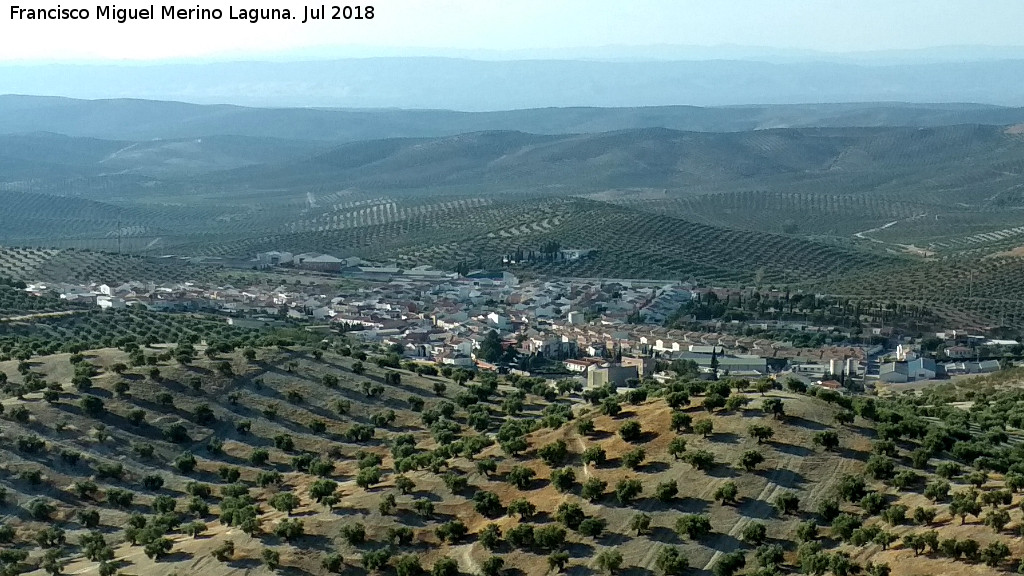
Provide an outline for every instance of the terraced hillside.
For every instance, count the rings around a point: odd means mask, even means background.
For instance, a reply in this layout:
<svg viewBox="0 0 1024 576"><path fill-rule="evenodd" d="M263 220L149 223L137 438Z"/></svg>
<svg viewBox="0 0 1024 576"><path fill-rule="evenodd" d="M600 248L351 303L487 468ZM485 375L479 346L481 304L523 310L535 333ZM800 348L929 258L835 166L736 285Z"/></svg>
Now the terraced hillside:
<svg viewBox="0 0 1024 576"><path fill-rule="evenodd" d="M768 383L675 381L663 386L651 381L621 396L605 389L579 393L528 379L431 375L435 370L352 349L340 342L315 350L288 347L203 351L202 346L112 349L3 362L2 520L0 551L5 573L213 573L309 573L479 574L564 572L687 573L709 569L713 574L807 572L917 574L920 570L992 574L1015 568L1024 549L1012 533L1021 522L1017 491L1024 489L1020 446L1008 443L1002 427L1022 425L1016 380L929 393L919 399L846 398L826 391L815 397L796 384L784 392ZM950 406L968 397L976 404L970 413Z"/></svg>
<svg viewBox="0 0 1024 576"><path fill-rule="evenodd" d="M1024 260L1019 256L1002 256L982 259L956 259L910 263L892 269L886 272L879 270L856 274L822 283L819 288L830 293L853 296L877 296L883 293L888 302L922 306L948 318L950 322L960 322L981 328L1018 325L1024 318L1024 292L1021 287L1024 273Z"/></svg>
<svg viewBox="0 0 1024 576"><path fill-rule="evenodd" d="M160 258L72 249L65 250L53 249L0 247L0 277L8 277L33 282L69 282L124 283L130 281L159 282L209 281L221 273L218 267L206 265L194 265L176 258Z"/></svg>
<svg viewBox="0 0 1024 576"><path fill-rule="evenodd" d="M0 245L19 248L0 252L0 274L32 281L212 280L220 276L217 268L188 266L181 257L208 256L247 260L260 251L322 252L418 266L499 268L508 254L530 254L508 267L522 274L579 277L686 279L722 285L772 285L933 307L952 321L980 327L1018 322L1024 303L1017 291L1017 258L1024 243L1024 137L1016 130L992 124L901 126L776 128L728 132L691 132L644 126L602 132L604 112L572 110L563 121L584 127L575 134L488 131L355 141L344 138L290 140L255 134L105 140L40 133L0 135L0 165L18 168L0 171ZM167 109L200 125L227 126L260 112L227 108L197 109L184 105ZM72 105L72 116L91 109L101 116L121 107L134 123L153 103L109 103ZM770 122L763 109L714 110L714 123L733 113L735 122ZM914 118L964 114L974 109L938 106L907 113ZM591 250L580 260L557 259L542 251L555 247ZM331 113L297 111L270 116L305 121ZM624 116L665 119L679 110L646 110ZM837 109L807 107L808 118L828 118ZM427 117L383 114L360 117L359 133L373 117ZM994 110L973 110L977 118L1003 117ZM558 111L536 112L548 127ZM841 114L875 113L853 105Z"/></svg>

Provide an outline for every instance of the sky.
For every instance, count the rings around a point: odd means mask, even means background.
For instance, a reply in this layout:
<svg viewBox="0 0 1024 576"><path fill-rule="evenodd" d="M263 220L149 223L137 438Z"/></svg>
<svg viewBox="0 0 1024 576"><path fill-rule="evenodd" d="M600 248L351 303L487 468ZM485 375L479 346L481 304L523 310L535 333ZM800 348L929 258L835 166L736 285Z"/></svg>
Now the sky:
<svg viewBox="0 0 1024 576"><path fill-rule="evenodd" d="M361 55L397 55L395 49L409 47L412 56L435 50L491 51L552 50L581 47L671 45L702 46L730 45L840 52L902 50L961 45L1021 46L1020 23L1024 21L1024 0L438 0L379 0L373 20L301 23L304 3L292 0L236 2L237 7L290 7L299 20L252 24L240 21L147 21L122 24L102 21L20 21L11 19L11 6L56 7L59 2L47 0L5 0L0 5L0 60L25 62L139 60L260 57L290 51L316 56L350 49ZM88 8L95 14L96 2L64 0L58 4L65 8ZM228 11L231 2L197 0L200 6ZM146 1L123 1L121 7L150 6Z"/></svg>

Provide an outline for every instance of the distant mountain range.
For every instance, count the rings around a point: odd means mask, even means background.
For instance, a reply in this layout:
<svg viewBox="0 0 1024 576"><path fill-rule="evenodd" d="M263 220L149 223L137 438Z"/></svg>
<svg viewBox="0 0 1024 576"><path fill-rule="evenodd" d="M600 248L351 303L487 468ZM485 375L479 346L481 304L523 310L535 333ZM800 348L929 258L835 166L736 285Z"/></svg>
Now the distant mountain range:
<svg viewBox="0 0 1024 576"><path fill-rule="evenodd" d="M933 127L964 124L1006 126L1024 123L1024 109L974 104L919 104L873 103L715 107L546 108L496 112L458 112L441 110L257 108L222 105L202 105L146 100L88 100L27 96L0 96L0 134L25 134L44 132L80 137L122 141L190 139L224 136L307 141L297 151L308 149L310 142L339 143L390 138L439 137L482 131L517 131L538 134L582 134L646 128L704 132L737 132L778 128L845 127Z"/></svg>
<svg viewBox="0 0 1024 576"><path fill-rule="evenodd" d="M571 106L618 107L685 105L705 106L886 101L923 102L971 102L1015 106L1024 105L1024 55L1008 49L1008 59L958 60L952 52L944 62L896 55L831 62L808 59L777 58L779 62L762 62L746 59L722 60L474 60L454 58L373 58L294 62L241 62L75 65L0 65L0 93L53 95L84 98L139 98L204 103L226 103L255 106L440 109L482 111Z"/></svg>

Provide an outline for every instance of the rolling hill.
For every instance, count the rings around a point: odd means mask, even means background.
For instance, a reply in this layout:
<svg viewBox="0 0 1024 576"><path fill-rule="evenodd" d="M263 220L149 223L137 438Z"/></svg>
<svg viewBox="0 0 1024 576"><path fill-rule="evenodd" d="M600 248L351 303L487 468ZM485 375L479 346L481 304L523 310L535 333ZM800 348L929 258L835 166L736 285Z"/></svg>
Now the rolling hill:
<svg viewBox="0 0 1024 576"><path fill-rule="evenodd" d="M532 110L479 114L434 111L270 110L139 101L81 101L9 97L0 109L0 126L20 122L37 130L0 136L1 245L124 252L146 255L209 256L246 260L262 250L317 251L414 265L499 267L504 255L553 243L592 250L582 261L518 263L511 268L525 275L686 279L734 286L760 282L872 299L888 299L897 284L900 300L937 307L941 316L971 326L987 326L1021 318L1024 300L1015 287L1020 246L1024 244L1024 139L1018 131L986 121L1011 120L1015 110L971 105L828 105L780 107ZM137 134L134 139L105 139L37 131L64 122L68 131L97 131L106 126ZM704 131L649 127L592 132L617 124L649 123L733 131ZM951 284L966 272L985 281L966 293ZM895 122L900 115L914 126L853 127L828 124ZM520 129L440 133L509 122ZM430 136L343 140L392 131ZM781 120L822 126L756 129ZM87 271L75 266L73 275L102 273L103 258ZM982 123L928 126L970 117ZM205 134L186 139L175 127ZM303 139L283 139L294 131L309 131ZM576 133L542 133L572 127Z"/></svg>
<svg viewBox="0 0 1024 576"><path fill-rule="evenodd" d="M896 576L923 569L994 574L1014 568L1024 550L1012 533L1020 522L1021 463L1017 429L1009 441L1002 427L1020 425L1019 392L1008 379L947 387L927 395L928 406L900 399L856 399L732 380L712 383L679 379L664 385L651 381L621 396L600 389L583 394L522 379L483 375L465 385L409 364L391 368L386 357L336 341L326 351L285 344L245 353L218 351L195 358L201 348L156 346L138 352L109 349L35 357L19 372L16 361L0 362L4 383L2 558L5 564L36 575L58 564L68 573L118 570L158 575L201 569L204 573L309 574L416 570L453 561L446 574L521 572L680 574L695 570L734 575L742 566L777 573L819 565L873 571L883 564ZM986 394L971 413L954 407L964 396ZM351 356L369 353L366 365Z"/></svg>
<svg viewBox="0 0 1024 576"><path fill-rule="evenodd" d="M648 128L709 132L738 132L775 128L851 127L933 127L964 124L1007 126L1024 122L1024 109L976 104L914 104L891 102L773 105L741 105L725 107L671 106L628 107L558 107L518 109L490 112L462 112L440 109L265 108L132 99L85 100L36 96L0 95L0 133L52 132L74 136L114 140L191 139L223 135L319 141L339 143L392 138L429 138L485 131L520 131L539 134L577 134Z"/></svg>

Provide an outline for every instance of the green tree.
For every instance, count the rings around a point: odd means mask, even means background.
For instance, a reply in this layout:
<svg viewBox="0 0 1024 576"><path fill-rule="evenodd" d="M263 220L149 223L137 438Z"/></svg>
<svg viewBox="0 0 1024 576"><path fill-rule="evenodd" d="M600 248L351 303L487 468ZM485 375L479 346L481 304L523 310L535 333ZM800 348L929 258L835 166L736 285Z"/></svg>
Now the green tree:
<svg viewBox="0 0 1024 576"><path fill-rule="evenodd" d="M666 546L660 549L656 561L656 566L660 572L666 576L683 576L688 570L690 565L688 557L679 549L674 547Z"/></svg>
<svg viewBox="0 0 1024 576"><path fill-rule="evenodd" d="M687 443L686 439L682 437L675 437L670 441L668 449L670 455L672 455L677 460L681 458L686 451Z"/></svg>
<svg viewBox="0 0 1024 576"><path fill-rule="evenodd" d="M290 492L280 492L271 497L269 502L272 507L279 511L285 512L290 515L293 510L299 506L300 502L299 498L294 494Z"/></svg>
<svg viewBox="0 0 1024 576"><path fill-rule="evenodd" d="M756 546L763 544L767 538L767 528L763 523L757 522L751 522L744 527L741 533L741 539L747 543Z"/></svg>
<svg viewBox="0 0 1024 576"><path fill-rule="evenodd" d="M623 561L622 553L615 549L604 549L596 556L595 563L599 570L612 574L616 573L622 567Z"/></svg>
<svg viewBox="0 0 1024 576"><path fill-rule="evenodd" d="M830 451L835 450L839 445L840 441L837 432L833 430L827 430L816 433L812 438L812 441L817 445L822 446L825 450Z"/></svg>
<svg viewBox="0 0 1024 576"><path fill-rule="evenodd" d="M670 480L670 481L659 483L656 488L654 494L657 499L662 502L668 503L674 500L678 493L678 486L676 480Z"/></svg>
<svg viewBox="0 0 1024 576"><path fill-rule="evenodd" d="M715 576L732 576L745 566L746 562L743 552L738 550L721 555L712 568L712 574Z"/></svg>
<svg viewBox="0 0 1024 576"><path fill-rule="evenodd" d="M616 497L620 505L627 506L642 492L642 485L640 481L636 479L622 479L617 485L615 491Z"/></svg>
<svg viewBox="0 0 1024 576"><path fill-rule="evenodd" d="M619 430L619 435L627 442L636 442L640 440L643 434L641 426L639 422L635 420L630 420L623 423Z"/></svg>
<svg viewBox="0 0 1024 576"><path fill-rule="evenodd" d="M757 443L760 444L767 440L771 439L774 435L774 430L769 426L761 424L753 424L748 427L748 433L752 438L756 439Z"/></svg>
<svg viewBox="0 0 1024 576"><path fill-rule="evenodd" d="M795 513L798 509L799 505L799 499L795 494L787 492L779 495L774 502L774 506L779 513L783 515Z"/></svg>
<svg viewBox="0 0 1024 576"><path fill-rule="evenodd" d="M590 477L582 485L580 494L582 498L586 499L592 502L602 499L607 488L607 482L595 477Z"/></svg>
<svg viewBox="0 0 1024 576"><path fill-rule="evenodd" d="M765 458L761 452L756 450L748 450L743 453L740 460L740 464L746 471L753 471L757 466L759 464L763 462Z"/></svg>
<svg viewBox="0 0 1024 576"><path fill-rule="evenodd" d="M706 515L690 514L686 514L677 519L675 526L677 532L681 535L693 540L699 540L710 534L712 529L710 519Z"/></svg>
<svg viewBox="0 0 1024 576"><path fill-rule="evenodd" d="M723 504L735 504L738 493L738 489L735 483L731 481L727 481L717 488L714 494L714 499L721 502Z"/></svg>
<svg viewBox="0 0 1024 576"><path fill-rule="evenodd" d="M712 434L714 429L713 422L709 419L704 418L696 421L693 426L695 432L706 438Z"/></svg>
<svg viewBox="0 0 1024 576"><path fill-rule="evenodd" d="M426 572L420 564L420 558L414 554L405 554L394 560L394 573L398 576L423 576Z"/></svg>
<svg viewBox="0 0 1024 576"><path fill-rule="evenodd" d="M494 363L500 360L504 352L501 339L499 335L496 331L492 330L486 334L484 338L480 343L477 352L477 356L487 362Z"/></svg>

